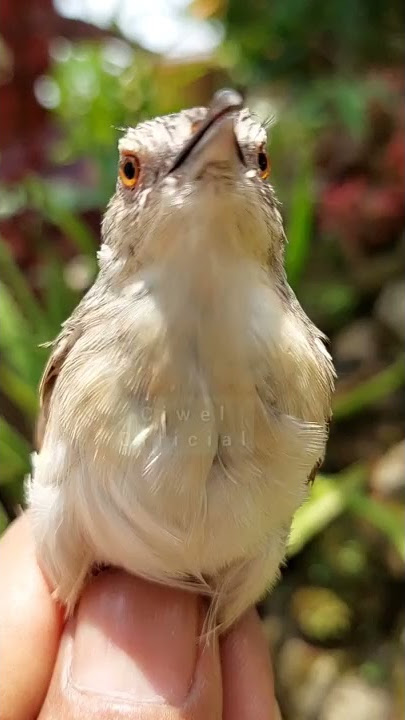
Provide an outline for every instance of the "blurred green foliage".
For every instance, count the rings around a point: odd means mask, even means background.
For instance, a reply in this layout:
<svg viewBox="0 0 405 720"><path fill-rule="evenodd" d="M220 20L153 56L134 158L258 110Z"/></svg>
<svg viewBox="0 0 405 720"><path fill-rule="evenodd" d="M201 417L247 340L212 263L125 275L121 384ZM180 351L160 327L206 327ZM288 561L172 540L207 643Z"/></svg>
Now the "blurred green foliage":
<svg viewBox="0 0 405 720"><path fill-rule="evenodd" d="M246 90L249 103L264 118L275 114L277 121L270 128L270 151L273 183L282 202L288 238L286 264L289 280L305 307L326 332L340 330L360 306L370 313L370 290L361 288L340 244L319 229L319 187L325 184L315 160L320 135L326 130L360 145L365 144L370 98L390 105L392 93L383 82L359 73L372 62L396 63L401 53L397 36L402 10L398 2L392 2L388 12L385 0L371 2L296 0L211 2L195 0L190 10L225 26L224 42L211 58L173 63L157 57L118 38L73 43L59 37L52 46L52 72L43 87L43 104L49 108L57 134L50 151L50 162L60 170L82 161L86 168L79 182L62 173L52 176L30 173L19 183L1 187L0 218L12 218L19 213L34 212L38 222L38 251L42 257L35 286L19 269L6 242L0 242L0 299L2 315L0 390L7 404L0 420L1 488L0 529L23 498L23 476L29 472L34 422L37 411L37 387L48 351L40 345L52 339L96 273L95 254L98 238L85 213L102 209L114 189L120 129L141 119L206 101L213 88L229 82ZM403 561L404 547L401 507L384 503L370 495L368 462L360 456L357 463L320 476L315 482L310 500L296 513L288 552L292 559L339 518L348 516L373 528ZM339 427L390 399L404 384L404 363L397 347L383 366L338 392L334 405L335 425ZM309 591L301 597L299 615L316 624L318 636L327 631L328 617L314 613L319 604L333 608L334 626L346 631L351 618L345 603L331 595L318 597ZM69 243L87 280L79 286L73 282L65 256L42 236L51 228ZM345 540L341 564L359 574L367 556L360 541L354 546ZM330 571L323 563L323 578Z"/></svg>
<svg viewBox="0 0 405 720"><path fill-rule="evenodd" d="M354 73L359 68L391 58L402 58L402 44L399 28L403 27L403 7L399 0L388 3L384 0L356 0L346 0L326 2L322 0L275 0L271 2L256 0L252 3L236 0L228 4L226 15L227 32L223 52L231 57L230 65L232 77L238 82L249 83L287 78L289 82L307 82L315 76L338 69L342 75Z"/></svg>

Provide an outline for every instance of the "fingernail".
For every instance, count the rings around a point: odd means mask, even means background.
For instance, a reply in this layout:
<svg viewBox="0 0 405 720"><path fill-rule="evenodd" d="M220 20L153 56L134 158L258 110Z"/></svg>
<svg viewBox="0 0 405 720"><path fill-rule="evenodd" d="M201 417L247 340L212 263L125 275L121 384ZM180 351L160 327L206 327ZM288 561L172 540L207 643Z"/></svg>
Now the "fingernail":
<svg viewBox="0 0 405 720"><path fill-rule="evenodd" d="M176 705L183 703L187 696L192 683L197 655L197 639L199 631L199 600L195 595L152 584L117 571L100 574L93 580L85 591L79 606L74 637L71 673L71 682L81 689L107 695L125 695L139 702L156 702Z"/></svg>

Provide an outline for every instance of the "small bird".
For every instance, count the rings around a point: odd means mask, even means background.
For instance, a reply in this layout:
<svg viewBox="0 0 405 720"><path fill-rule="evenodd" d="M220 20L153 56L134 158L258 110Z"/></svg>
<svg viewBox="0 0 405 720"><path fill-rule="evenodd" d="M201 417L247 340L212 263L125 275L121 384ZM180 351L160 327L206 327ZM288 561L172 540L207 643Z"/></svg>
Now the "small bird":
<svg viewBox="0 0 405 720"><path fill-rule="evenodd" d="M325 455L335 371L321 332L308 319L287 282L284 266L285 235L275 192L267 180L270 169L265 128L245 106L237 91L225 90L215 93L208 108L195 108L145 122L127 130L120 140L117 187L103 218L98 277L57 336L40 385L39 444L26 490L40 562L54 588L54 594L72 613L86 579L95 567L112 565L153 581L200 592L210 597L210 626L226 630L275 583L284 555L293 514L308 494L308 487Z"/></svg>

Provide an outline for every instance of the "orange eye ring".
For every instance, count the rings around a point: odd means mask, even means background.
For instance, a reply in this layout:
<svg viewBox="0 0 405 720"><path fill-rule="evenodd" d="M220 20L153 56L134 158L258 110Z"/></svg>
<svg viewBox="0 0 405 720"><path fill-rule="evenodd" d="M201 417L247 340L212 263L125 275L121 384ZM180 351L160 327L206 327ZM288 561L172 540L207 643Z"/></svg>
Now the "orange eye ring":
<svg viewBox="0 0 405 720"><path fill-rule="evenodd" d="M120 161L119 173L121 181L125 187L132 189L137 183L139 178L140 172L140 166L138 158L134 155L123 155Z"/></svg>
<svg viewBox="0 0 405 720"><path fill-rule="evenodd" d="M264 148L261 148L258 153L257 158L257 162L259 170L260 177L265 180L269 177L270 173L270 162L267 153Z"/></svg>

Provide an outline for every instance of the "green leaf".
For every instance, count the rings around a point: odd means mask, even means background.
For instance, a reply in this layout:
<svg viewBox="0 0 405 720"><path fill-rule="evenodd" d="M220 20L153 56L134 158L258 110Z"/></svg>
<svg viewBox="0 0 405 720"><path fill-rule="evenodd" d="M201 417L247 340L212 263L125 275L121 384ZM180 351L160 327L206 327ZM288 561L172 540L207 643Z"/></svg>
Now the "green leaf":
<svg viewBox="0 0 405 720"><path fill-rule="evenodd" d="M64 276L64 269L62 265L56 258L52 258L43 269L42 274L43 280L44 302L49 320L49 338L53 337L60 331L60 327L62 323L70 314L78 301L78 295L67 286Z"/></svg>
<svg viewBox="0 0 405 720"><path fill-rule="evenodd" d="M0 441L0 456L1 460L0 477L0 485L4 485L20 481L28 471L29 467L26 456L22 456L13 448Z"/></svg>
<svg viewBox="0 0 405 720"><path fill-rule="evenodd" d="M28 204L42 215L46 219L60 229L75 245L79 253L87 255L95 258L96 242L93 234L82 219L72 211L73 206L77 211L80 207L81 197L89 193L85 186L80 192L71 185L56 183L51 187L49 183L34 175L30 175L25 181L25 186L28 198Z"/></svg>
<svg viewBox="0 0 405 720"><path fill-rule="evenodd" d="M0 454L2 467L5 471L2 475L2 482L23 476L29 468L29 464L30 448L26 440L8 423L4 419L0 417Z"/></svg>
<svg viewBox="0 0 405 720"><path fill-rule="evenodd" d="M20 270L12 257L7 246L4 241L0 240L0 269L2 281L10 290L23 315L29 320L32 325L37 331L41 331L46 325L46 321L43 311Z"/></svg>
<svg viewBox="0 0 405 720"><path fill-rule="evenodd" d="M35 418L38 407L37 393L35 385L26 381L17 373L11 368L7 366L3 363L0 369L0 388L4 395L10 399L16 407L32 420Z"/></svg>
<svg viewBox="0 0 405 720"><path fill-rule="evenodd" d="M4 361L28 382L34 383L38 382L39 370L36 345L37 347L38 342L19 306L10 292L1 282L0 285L0 303L2 322L2 331L0 334L0 349L2 350Z"/></svg>
<svg viewBox="0 0 405 720"><path fill-rule="evenodd" d="M307 288L307 295L310 299L313 307L318 309L322 316L332 319L338 320L347 318L350 314L357 301L357 292L355 288L347 283L330 280L326 282L311 283L311 286Z"/></svg>
<svg viewBox="0 0 405 720"><path fill-rule="evenodd" d="M303 170L294 187L289 212L289 217L287 225L287 241L285 260L287 276L290 283L294 288L301 278L309 253L313 218L312 181L312 174L307 166Z"/></svg>
<svg viewBox="0 0 405 720"><path fill-rule="evenodd" d="M347 503L348 509L358 517L368 522L385 535L388 540L395 548L401 558L405 560L404 514L402 507L390 507L382 502L374 499L374 498L357 493L350 496Z"/></svg>
<svg viewBox="0 0 405 720"><path fill-rule="evenodd" d="M335 477L321 475L317 477L312 489L310 498L304 503L294 516L289 540L288 551L289 557L297 554L303 547L326 527L346 509L349 497L365 483L366 475L365 469L359 464L346 470Z"/></svg>
<svg viewBox="0 0 405 720"><path fill-rule="evenodd" d="M2 506L0 504L0 535L3 533L6 528L8 524L8 519L7 514Z"/></svg>
<svg viewBox="0 0 405 720"><path fill-rule="evenodd" d="M96 259L95 255L96 245L94 237L92 233L81 219L72 212L68 210L63 210L55 205L47 208L46 214L49 220L60 229L73 242L80 253L94 258L94 264L96 264Z"/></svg>
<svg viewBox="0 0 405 720"><path fill-rule="evenodd" d="M380 401L403 386L405 379L405 369L404 360L402 354L392 365L363 382L358 384L349 391L335 396L333 404L333 420L340 420L353 415L371 406Z"/></svg>

